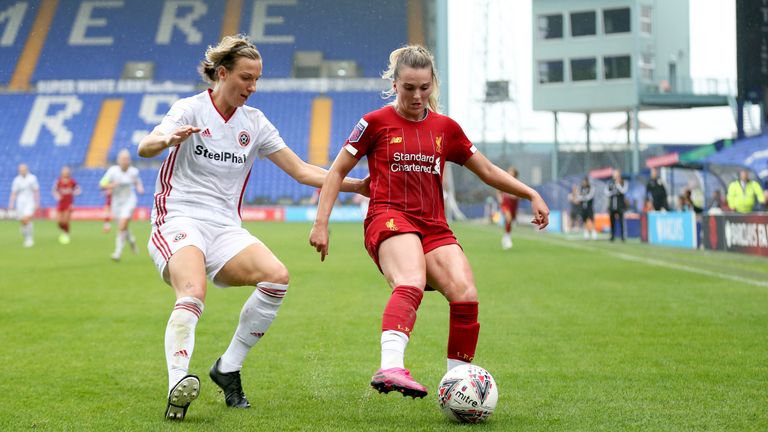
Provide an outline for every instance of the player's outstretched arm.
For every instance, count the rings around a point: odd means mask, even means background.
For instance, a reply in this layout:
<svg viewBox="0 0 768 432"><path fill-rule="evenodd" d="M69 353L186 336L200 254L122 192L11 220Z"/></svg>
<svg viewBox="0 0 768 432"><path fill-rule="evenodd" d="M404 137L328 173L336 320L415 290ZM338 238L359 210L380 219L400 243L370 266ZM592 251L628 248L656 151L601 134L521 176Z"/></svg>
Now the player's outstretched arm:
<svg viewBox="0 0 768 432"><path fill-rule="evenodd" d="M291 149L286 147L269 155L268 158L285 172L297 181L302 184L318 187L323 186L328 171L318 166L307 163L297 156ZM340 187L340 191L345 192L352 192L367 196L369 191L368 186L369 181L366 179L355 179L343 177Z"/></svg>
<svg viewBox="0 0 768 432"><path fill-rule="evenodd" d="M186 125L177 129L171 134L164 134L156 129L151 133L143 138L140 142L138 148L138 155L145 158L151 158L158 155L167 148L179 145L194 133L199 133L201 129L190 125Z"/></svg>
<svg viewBox="0 0 768 432"><path fill-rule="evenodd" d="M481 153L476 152L464 165L482 180L482 181L490 186L502 191L526 199L530 200L534 218L531 222L538 226L539 230L545 228L548 224L549 209L545 202L537 192L491 162Z"/></svg>
<svg viewBox="0 0 768 432"><path fill-rule="evenodd" d="M357 160L346 151L342 149L328 172L322 187L317 209L316 218L310 233L309 242L321 255L321 262L328 254L329 244L328 223L333 206L338 196L343 180L356 164ZM368 183L366 180L365 186L367 189Z"/></svg>

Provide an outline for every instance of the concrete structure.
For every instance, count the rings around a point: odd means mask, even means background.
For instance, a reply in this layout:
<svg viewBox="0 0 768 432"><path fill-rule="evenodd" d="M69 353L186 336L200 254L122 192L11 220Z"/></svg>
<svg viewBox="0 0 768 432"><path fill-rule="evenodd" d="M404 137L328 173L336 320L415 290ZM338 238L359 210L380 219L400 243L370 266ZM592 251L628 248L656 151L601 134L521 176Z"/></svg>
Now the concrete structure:
<svg viewBox="0 0 768 432"><path fill-rule="evenodd" d="M578 112L587 114L587 151L589 151L589 113L625 111L628 117L627 140L633 144L632 172L638 172L638 111L642 109L681 108L728 105L726 90L695 85L690 78L689 19L689 0L536 0L532 2L533 36L533 106L535 110L558 112ZM630 127L634 128L634 140L630 139Z"/></svg>

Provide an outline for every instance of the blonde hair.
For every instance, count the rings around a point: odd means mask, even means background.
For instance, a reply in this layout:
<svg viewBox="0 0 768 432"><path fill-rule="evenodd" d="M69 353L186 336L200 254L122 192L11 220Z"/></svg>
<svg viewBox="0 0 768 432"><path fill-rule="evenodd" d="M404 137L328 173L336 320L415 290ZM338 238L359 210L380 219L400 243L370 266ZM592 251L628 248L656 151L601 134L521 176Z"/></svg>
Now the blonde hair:
<svg viewBox="0 0 768 432"><path fill-rule="evenodd" d="M209 46L205 53L205 58L199 65L198 70L203 80L211 84L215 83L218 79L217 71L219 67L223 67L229 71L233 69L234 65L238 58L243 57L249 58L255 60L262 60L261 56L255 45L250 42L247 36L241 34L231 36L226 36L215 46Z"/></svg>
<svg viewBox="0 0 768 432"><path fill-rule="evenodd" d="M434 112L439 112L439 78L434 66L435 63L433 55L424 47L419 45L407 45L393 51L390 55L388 69L382 75L382 79L387 79L393 82L397 80L403 67L409 67L415 69L430 69L432 76L432 91L428 100L428 108ZM394 87L382 93L385 98L390 98L396 96ZM396 99L392 104L396 105Z"/></svg>

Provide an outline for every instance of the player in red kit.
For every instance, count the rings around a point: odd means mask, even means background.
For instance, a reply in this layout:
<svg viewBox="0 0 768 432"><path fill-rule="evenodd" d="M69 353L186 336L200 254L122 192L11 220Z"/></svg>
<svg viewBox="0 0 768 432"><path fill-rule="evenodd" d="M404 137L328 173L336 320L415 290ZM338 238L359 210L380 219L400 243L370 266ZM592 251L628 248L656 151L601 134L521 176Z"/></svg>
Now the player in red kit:
<svg viewBox="0 0 768 432"><path fill-rule="evenodd" d="M516 220L518 204L519 199L517 196L499 191L498 196L501 214L504 221L504 234L501 243L504 250L510 249L514 246L511 237L511 230L513 222ZM513 177L517 178L518 172L516 168L510 167L507 172Z"/></svg>
<svg viewBox="0 0 768 432"><path fill-rule="evenodd" d="M60 176L55 182L53 190L53 194L58 202L57 210L58 214L58 225L61 231L58 239L61 244L68 244L70 241L69 233L72 208L73 204L74 196L79 195L81 191L78 184L71 176L71 171L68 166L64 166L61 170Z"/></svg>
<svg viewBox="0 0 768 432"><path fill-rule="evenodd" d="M468 260L446 221L442 185L442 174L446 160L466 166L483 181L496 189L530 200L534 217L532 222L542 229L548 224L549 209L538 193L493 164L474 147L454 120L438 113L438 81L431 53L421 46L406 46L391 52L389 68L382 77L392 81L392 88L387 94L396 96L392 103L363 117L355 127L333 164L323 185L316 218L308 241L325 259L329 249L328 220L342 180L363 156L367 156L370 175L370 203L364 224L365 246L393 290L383 313L381 340L381 367L372 377L371 385L380 392L398 391L407 396L424 397L428 390L413 378L404 366L404 354L426 286L438 291L449 301L450 313L446 364L449 369L473 361L479 333L477 290Z"/></svg>

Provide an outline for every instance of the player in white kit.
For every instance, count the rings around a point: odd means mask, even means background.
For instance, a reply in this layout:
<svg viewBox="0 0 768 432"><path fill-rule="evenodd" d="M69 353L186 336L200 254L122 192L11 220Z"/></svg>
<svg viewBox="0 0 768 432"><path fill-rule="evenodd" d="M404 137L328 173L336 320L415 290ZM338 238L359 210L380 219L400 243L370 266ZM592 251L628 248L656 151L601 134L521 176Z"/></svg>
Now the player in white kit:
<svg viewBox="0 0 768 432"><path fill-rule="evenodd" d="M9 200L9 209L15 209L17 218L21 224L21 232L24 239L23 243L24 247L31 247L34 245L33 226L32 219L35 212L40 206L39 185L36 176L30 173L27 165L23 163L18 166L18 175L14 178L11 189L11 194Z"/></svg>
<svg viewBox="0 0 768 432"><path fill-rule="evenodd" d="M120 261L125 243L129 244L133 252L137 253L136 241L129 229L129 223L133 216L137 201L136 193L143 194L144 190L139 174L139 170L131 165L131 158L130 153L126 148L118 153L116 165L110 167L100 181L100 188L111 191L111 204L112 218L118 223L118 229L116 234L115 249L111 257L115 261Z"/></svg>
<svg viewBox="0 0 768 432"><path fill-rule="evenodd" d="M172 106L161 124L140 142L138 152L141 157L154 157L169 148L168 154L158 173L151 218L152 228L148 249L163 280L174 288L177 299L166 328L165 343L169 389L165 418L182 421L189 405L199 394L199 378L187 372L193 351L196 325L203 311L206 292L206 276L218 286L256 286L255 290L243 306L237 328L226 351L214 363L209 372L210 377L223 391L227 406L241 408L250 406L242 389L240 371L247 354L265 333L275 317L288 288L289 274L283 263L258 239L241 227L240 206L251 168L256 158L267 158L300 183L319 187L323 182L327 171L303 161L286 145L276 129L260 110L243 105L256 89L256 84L262 73L261 55L245 36L225 36L217 46L208 48L199 69L203 78L212 85L212 89L178 101ZM368 181L344 179L343 191L368 193Z"/></svg>

